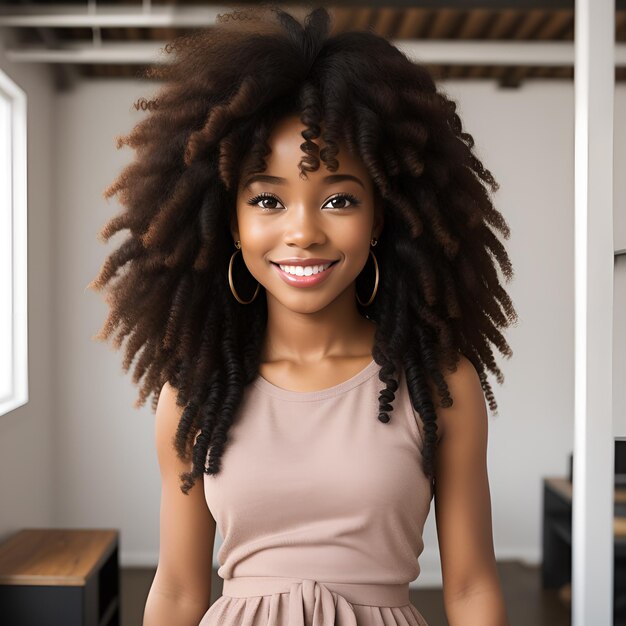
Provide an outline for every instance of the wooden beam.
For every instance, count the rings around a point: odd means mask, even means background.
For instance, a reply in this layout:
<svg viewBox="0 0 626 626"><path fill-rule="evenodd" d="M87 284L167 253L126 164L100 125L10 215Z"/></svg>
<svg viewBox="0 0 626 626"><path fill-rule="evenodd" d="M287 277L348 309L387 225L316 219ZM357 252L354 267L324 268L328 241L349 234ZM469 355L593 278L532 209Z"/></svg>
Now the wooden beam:
<svg viewBox="0 0 626 626"><path fill-rule="evenodd" d="M404 40L390 40L394 45L414 61L427 64L512 66L555 66L572 67L574 63L574 43L565 41L514 41ZM44 47L6 48L5 55L10 61L17 62L96 64L100 63L129 64L148 64L168 62L168 55L159 53L167 42L112 42L104 41L98 46L77 42L65 42L61 50ZM626 66L626 44L616 44L615 49L615 67Z"/></svg>

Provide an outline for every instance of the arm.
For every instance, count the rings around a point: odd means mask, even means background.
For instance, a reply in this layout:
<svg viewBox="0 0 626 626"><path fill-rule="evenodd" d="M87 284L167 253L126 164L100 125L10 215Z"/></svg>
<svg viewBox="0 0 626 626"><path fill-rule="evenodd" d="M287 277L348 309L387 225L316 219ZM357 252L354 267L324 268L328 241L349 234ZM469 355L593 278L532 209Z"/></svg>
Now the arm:
<svg viewBox="0 0 626 626"><path fill-rule="evenodd" d="M160 543L158 567L146 603L142 626L196 626L210 606L213 548L215 533L215 522L206 503L202 480L198 478L187 496L180 489L180 474L191 469L191 461L186 465L177 456L173 444L173 440L183 409L176 404L176 392L167 382L161 390L156 412L155 437L161 476Z"/></svg>
<svg viewBox="0 0 626 626"><path fill-rule="evenodd" d="M437 415L442 431L435 471L435 507L437 532L442 565L444 605L450 626L509 626L497 571L493 545L490 495L486 462L488 420L484 398L477 372L468 358L462 355L456 371L447 375L446 380L453 398L453 406L447 408L437 407Z"/></svg>

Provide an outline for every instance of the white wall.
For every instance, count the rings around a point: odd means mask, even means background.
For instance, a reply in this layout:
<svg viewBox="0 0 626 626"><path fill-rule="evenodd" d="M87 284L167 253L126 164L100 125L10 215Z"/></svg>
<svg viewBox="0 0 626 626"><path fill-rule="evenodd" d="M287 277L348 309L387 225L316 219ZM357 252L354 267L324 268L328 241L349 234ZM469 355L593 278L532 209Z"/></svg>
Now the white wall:
<svg viewBox="0 0 626 626"><path fill-rule="evenodd" d="M614 298L613 309L614 313L613 336L613 407L614 433L616 437L626 438L626 275L626 254L622 254L615 258L614 273ZM624 92L623 88L618 90L618 95L615 100L614 155L614 169L613 173L614 185L614 251L626 251L626 181L624 175L624 164L626 164L626 120L624 114L624 100L619 97Z"/></svg>
<svg viewBox="0 0 626 626"><path fill-rule="evenodd" d="M53 448L51 444L53 405L53 391L51 386L53 326L50 306L52 299L51 264L53 193L53 181L51 169L53 113L55 104L51 78L46 67L10 63L5 57L4 50L9 40L8 35L0 30L0 68L27 93L27 106L28 295L29 375L29 402L13 411L0 417L0 542L25 526L33 527L50 525L52 519L53 483L51 476Z"/></svg>
<svg viewBox="0 0 626 626"><path fill-rule="evenodd" d="M122 351L115 352L111 346L91 339L100 330L108 311L102 295L84 288L97 274L105 257L127 237L128 231L120 232L105 245L96 238L106 221L122 208L113 200L107 203L101 194L132 156L131 149L116 150L114 137L129 130L142 116L130 107L142 88L135 82L94 81L82 83L76 91L59 95L56 130L64 145L55 163L58 186L56 199L58 236L55 242L55 314L59 351L55 379L59 389L55 478L54 520L58 526L72 525L120 528L121 564L155 563L158 552L159 472L154 448L153 417L148 403L140 411L132 408L138 391L121 369Z"/></svg>
<svg viewBox="0 0 626 626"><path fill-rule="evenodd" d="M626 182L624 181L623 168L626 161L626 121L624 117L623 101L620 97L624 90L622 85L617 84L616 91L614 120L615 124L614 129L614 143L613 147L614 157L614 170L613 174L614 182L614 250L626 250ZM620 109L616 108L620 105L622 105ZM621 164L622 169L618 168Z"/></svg>
<svg viewBox="0 0 626 626"><path fill-rule="evenodd" d="M488 457L497 558L521 558L538 564L541 554L542 477L567 474L567 457L573 446L574 312L573 84L563 81L527 81L520 90L499 90L490 82L448 82L443 88L458 101L460 114L467 131L474 135L478 154L502 186L494 199L511 226L512 236L506 244L517 276L508 286L521 322L506 335L515 355L511 361L499 359L507 380L502 387L491 379L499 406L499 417L491 419ZM96 241L96 232L120 207L102 200L101 193L133 155L129 147L116 152L113 137L128 131L143 115L130 109L135 97L151 93L153 86L135 81L84 81L75 92L58 96L54 127L59 144L53 160L57 181L54 252L54 332L57 342L54 365L55 386L58 390L55 430L53 520L57 526L121 527L122 564L155 564L158 549L159 475L153 441L153 415L148 406L134 410L136 389L121 371L122 354L89 338L99 330L107 311L101 296L83 289L97 272L106 254L126 236L126 230L105 246ZM421 584L432 585L440 582L438 551L433 507L426 525ZM626 184L617 172L625 170L624 146L616 150L616 208L623 210ZM626 87L617 85L615 112L626 111ZM623 142L626 117L616 118L616 136Z"/></svg>
<svg viewBox="0 0 626 626"><path fill-rule="evenodd" d="M626 253L615 258L614 273L614 297L613 308L614 314L613 327L613 404L614 434L616 438L626 438L626 379ZM621 208L617 203L614 207L626 214L626 208L622 202Z"/></svg>

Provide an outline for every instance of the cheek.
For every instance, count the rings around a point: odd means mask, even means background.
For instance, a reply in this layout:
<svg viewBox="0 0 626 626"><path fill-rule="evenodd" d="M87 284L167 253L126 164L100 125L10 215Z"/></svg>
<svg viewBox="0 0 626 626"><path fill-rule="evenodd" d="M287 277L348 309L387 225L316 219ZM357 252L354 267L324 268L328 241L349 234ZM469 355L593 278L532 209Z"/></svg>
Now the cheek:
<svg viewBox="0 0 626 626"><path fill-rule="evenodd" d="M346 252L353 251L361 251L365 246L366 250L369 245L371 230L371 223L364 220L359 220L346 225L347 227L341 231L336 239L337 245L342 247Z"/></svg>
<svg viewBox="0 0 626 626"><path fill-rule="evenodd" d="M239 213L238 221L239 227L239 231L242 241L244 241L247 248L255 250L263 248L267 243L268 237L270 236L267 221L260 220L245 214Z"/></svg>

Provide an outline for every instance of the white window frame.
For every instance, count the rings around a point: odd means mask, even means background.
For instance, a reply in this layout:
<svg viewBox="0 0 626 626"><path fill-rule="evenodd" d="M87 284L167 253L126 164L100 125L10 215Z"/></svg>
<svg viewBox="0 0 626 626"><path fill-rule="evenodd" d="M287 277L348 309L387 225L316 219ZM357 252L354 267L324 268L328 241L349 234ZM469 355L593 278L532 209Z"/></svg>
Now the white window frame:
<svg viewBox="0 0 626 626"><path fill-rule="evenodd" d="M10 115L9 148L11 170L7 178L10 184L8 214L4 216L3 222L10 224L9 234L0 232L1 245L10 245L8 256L11 261L10 274L10 288L7 294L0 294L0 307L7 307L10 328L0 328L0 333L8 333L10 373L11 378L7 394L0 394L0 416L28 403L28 341L27 276L27 159L26 137L27 99L25 92L0 69L0 98L9 104ZM5 190L0 189L0 197L6 197ZM0 206L0 211L7 212L7 206ZM7 268L0 268L1 272Z"/></svg>

